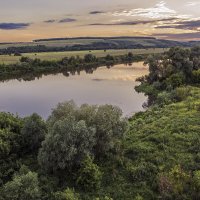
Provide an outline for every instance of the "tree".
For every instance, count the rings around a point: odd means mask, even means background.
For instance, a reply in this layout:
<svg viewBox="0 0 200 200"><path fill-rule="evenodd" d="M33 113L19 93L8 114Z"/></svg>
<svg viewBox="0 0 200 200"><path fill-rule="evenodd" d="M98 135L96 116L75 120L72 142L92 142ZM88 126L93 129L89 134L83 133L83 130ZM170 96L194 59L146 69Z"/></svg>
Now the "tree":
<svg viewBox="0 0 200 200"><path fill-rule="evenodd" d="M97 59L96 56L95 56L91 54L87 54L84 56L84 60L87 64L88 63L96 62Z"/></svg>
<svg viewBox="0 0 200 200"><path fill-rule="evenodd" d="M49 131L43 143L39 153L38 159L40 164L42 168L49 172L56 172L60 170L66 170L70 171L74 167L79 166L84 159L86 155L90 155L94 146L95 142L95 129L91 127L87 127L85 121L75 121L74 116L69 116L64 119L57 121Z"/></svg>
<svg viewBox="0 0 200 200"><path fill-rule="evenodd" d="M54 193L53 198L55 200L79 200L79 196L76 192L75 194L75 191L69 188L66 189L66 190L62 192L58 192Z"/></svg>
<svg viewBox="0 0 200 200"><path fill-rule="evenodd" d="M195 199L199 199L200 197L200 171L199 170L194 172L193 181L194 191Z"/></svg>
<svg viewBox="0 0 200 200"><path fill-rule="evenodd" d="M33 172L29 171L28 171L22 167L19 173L14 176L12 181L8 182L4 185L2 189L1 194L4 200L28 200L26 199L33 200L40 200L40 196L41 196L38 179L37 174Z"/></svg>
<svg viewBox="0 0 200 200"><path fill-rule="evenodd" d="M23 123L22 119L17 116L7 113L0 113L0 185L7 181L9 181L13 174L16 169L18 169L17 160L21 153L23 148L22 143L21 128Z"/></svg>
<svg viewBox="0 0 200 200"><path fill-rule="evenodd" d="M25 118L23 127L21 132L22 134L23 139L24 149L26 152L33 152L38 151L38 150L41 146L41 142L44 140L47 129L46 124L40 116L35 113L29 117Z"/></svg>
<svg viewBox="0 0 200 200"><path fill-rule="evenodd" d="M176 88L184 84L185 80L185 78L183 74L181 73L177 73L170 76L170 77L166 79L167 88L175 89Z"/></svg>
<svg viewBox="0 0 200 200"><path fill-rule="evenodd" d="M52 128L55 122L60 121L58 120L62 120L71 116L75 116L76 110L77 110L77 106L74 102L74 101L70 100L72 101L62 102L64 103L59 103L55 109L53 109L53 110L47 121L49 127Z"/></svg>
<svg viewBox="0 0 200 200"><path fill-rule="evenodd" d="M88 191L92 191L98 189L100 187L102 176L102 174L99 168L96 164L93 163L93 159L91 157L87 156L85 160L83 162L79 171L79 175L77 179L77 183L83 190Z"/></svg>
<svg viewBox="0 0 200 200"><path fill-rule="evenodd" d="M88 127L94 127L95 131L94 135L95 143L93 147L93 151L96 159L100 159L98 158L103 157L113 150L114 150L116 142L122 138L127 130L127 119L123 118L121 109L115 106L110 105L96 106L92 106L85 104L79 107L72 101L68 101L70 102L65 102L58 105L53 111L51 115L48 120L49 127L52 128L57 121L62 120L66 118L73 117L75 122L78 122L82 120L85 121L85 125Z"/></svg>
<svg viewBox="0 0 200 200"><path fill-rule="evenodd" d="M115 106L109 105L102 105L104 106L99 106L94 117L94 121L93 124L95 125L96 129L96 137L95 154L96 158L98 159L105 156L115 148L115 145L118 140L122 139L124 135L128 128L126 119L123 118L121 109Z"/></svg>
<svg viewBox="0 0 200 200"><path fill-rule="evenodd" d="M29 57L25 57L23 55L20 59L20 62L24 63L22 62L26 63L30 63L32 61Z"/></svg>
<svg viewBox="0 0 200 200"><path fill-rule="evenodd" d="M106 61L114 61L114 57L109 54L107 54L105 58Z"/></svg>
<svg viewBox="0 0 200 200"><path fill-rule="evenodd" d="M138 194L134 199L135 200L143 200L143 197L142 196Z"/></svg>

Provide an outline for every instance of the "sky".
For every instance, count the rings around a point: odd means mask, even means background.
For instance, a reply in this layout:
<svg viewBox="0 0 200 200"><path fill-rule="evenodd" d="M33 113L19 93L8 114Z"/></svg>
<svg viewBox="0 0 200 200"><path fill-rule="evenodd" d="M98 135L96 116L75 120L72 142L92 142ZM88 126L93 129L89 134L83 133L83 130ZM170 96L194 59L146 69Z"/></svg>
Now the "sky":
<svg viewBox="0 0 200 200"><path fill-rule="evenodd" d="M150 36L158 38L176 40L199 40L200 36L200 0L189 1L181 0L110 0L0 0L0 42L18 42L31 41L35 39L63 37L98 36Z"/></svg>

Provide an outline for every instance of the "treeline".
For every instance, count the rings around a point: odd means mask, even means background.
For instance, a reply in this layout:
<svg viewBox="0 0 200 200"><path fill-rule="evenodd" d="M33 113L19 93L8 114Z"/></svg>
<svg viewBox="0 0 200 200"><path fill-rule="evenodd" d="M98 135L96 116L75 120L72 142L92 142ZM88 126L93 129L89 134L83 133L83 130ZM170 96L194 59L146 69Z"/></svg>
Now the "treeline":
<svg viewBox="0 0 200 200"><path fill-rule="evenodd" d="M68 77L70 73L73 74L78 73L82 70L84 70L88 73L92 73L97 67L101 66L105 66L109 67L114 65L123 63L126 64L132 64L130 63L144 60L148 56L144 55L134 55L131 53L120 56L114 56L108 55L104 57L99 58L91 54L84 55L84 58L77 56L66 57L60 60L56 61L52 61L36 59L32 59L27 57L21 57L20 62L18 63L6 65L4 64L0 64L0 80L2 81L12 79L18 79L31 80L37 77L41 77L44 73L44 75L51 74L62 73Z"/></svg>
<svg viewBox="0 0 200 200"><path fill-rule="evenodd" d="M121 43L119 40L118 44L114 43L102 42L96 42L89 44L82 45L81 43L79 46L79 44L71 46L58 47L41 45L24 46L16 47L9 47L4 49L0 49L0 55L9 55L13 54L30 53L50 52L55 52L74 51L79 51L88 50L86 51L95 50L99 50L118 49L116 50L123 49L146 49L146 47L140 44L129 44L131 43L124 44L126 43L122 41ZM168 48L164 46L163 46L159 46L156 48ZM151 46L147 48L155 48L155 46Z"/></svg>
<svg viewBox="0 0 200 200"><path fill-rule="evenodd" d="M149 56L145 63L145 64L149 66L149 75L142 77L137 80L141 82L141 85L135 88L138 92L142 92L149 96L149 104L155 103L159 103L164 104L171 103L173 99L173 90L179 87L186 85L191 85L200 84L200 47L194 47L190 49L186 49L178 47L174 47L167 52L163 54Z"/></svg>

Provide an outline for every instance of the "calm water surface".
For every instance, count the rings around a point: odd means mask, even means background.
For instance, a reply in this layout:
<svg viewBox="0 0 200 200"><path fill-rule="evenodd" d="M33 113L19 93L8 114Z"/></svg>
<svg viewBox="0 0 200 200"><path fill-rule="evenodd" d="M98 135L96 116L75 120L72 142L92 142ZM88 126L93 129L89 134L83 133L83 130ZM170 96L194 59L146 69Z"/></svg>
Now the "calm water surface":
<svg viewBox="0 0 200 200"><path fill-rule="evenodd" d="M133 88L138 84L135 79L143 75L148 74L148 68L143 66L143 63L135 63L131 66L117 65L109 69L105 67L101 67L99 68L91 74L87 74L83 71L79 74L67 77L62 74L42 76L42 78L31 81L23 81L13 80L6 82L0 82L0 111L5 111L19 114L21 116L29 115L35 112L46 118L51 113L51 109L55 107L60 102L61 102L73 99L78 105L85 103L92 104L111 104L119 106L123 111L125 115L129 115L135 112L142 111L142 104L146 101L146 97L142 94L138 94Z"/></svg>

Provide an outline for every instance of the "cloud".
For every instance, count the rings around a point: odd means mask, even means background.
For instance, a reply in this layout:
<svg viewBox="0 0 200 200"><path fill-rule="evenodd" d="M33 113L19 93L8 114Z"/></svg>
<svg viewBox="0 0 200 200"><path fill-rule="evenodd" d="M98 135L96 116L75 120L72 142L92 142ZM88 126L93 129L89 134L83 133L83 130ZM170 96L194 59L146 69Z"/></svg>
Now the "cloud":
<svg viewBox="0 0 200 200"><path fill-rule="evenodd" d="M194 32L192 33L176 33L178 34L174 33L162 33L154 34L151 36L157 37L161 37L166 39L170 39L183 40L199 40L200 36L200 32Z"/></svg>
<svg viewBox="0 0 200 200"><path fill-rule="evenodd" d="M170 28L176 29L191 30L199 30L200 28L200 20L189 20L191 21L186 21L176 22L170 25L158 26L154 28L157 28L163 29Z"/></svg>
<svg viewBox="0 0 200 200"><path fill-rule="evenodd" d="M120 26L135 25L148 24L152 24L160 22L169 22L173 20L175 20L178 18L169 18L165 19L162 19L158 20L160 19L156 20L158 19L154 20L145 20L129 21L122 22L118 21L120 22L110 23L96 23L90 24L88 25L97 26L109 26L113 25L114 26L118 25Z"/></svg>
<svg viewBox="0 0 200 200"><path fill-rule="evenodd" d="M0 23L0 29L5 30L11 30L20 29L24 29L28 27L29 25L30 27L30 23Z"/></svg>
<svg viewBox="0 0 200 200"><path fill-rule="evenodd" d="M154 6L155 7L145 8L141 8L133 9L129 10L117 11L111 14L114 16L128 16L141 17L145 17L154 19L165 18L175 17L180 18L187 18L190 16L186 15L179 15L175 10L168 8L166 3L165 1L161 1Z"/></svg>
<svg viewBox="0 0 200 200"><path fill-rule="evenodd" d="M67 18L59 20L59 23L68 23L78 21L76 19L72 18Z"/></svg>
<svg viewBox="0 0 200 200"><path fill-rule="evenodd" d="M103 11L92 11L88 14L94 15L106 13Z"/></svg>
<svg viewBox="0 0 200 200"><path fill-rule="evenodd" d="M53 19L48 20L44 21L44 23L53 23L57 21Z"/></svg>
<svg viewBox="0 0 200 200"><path fill-rule="evenodd" d="M195 6L200 5L200 2L193 1L195 2L188 2L187 1L186 6L191 7Z"/></svg>

